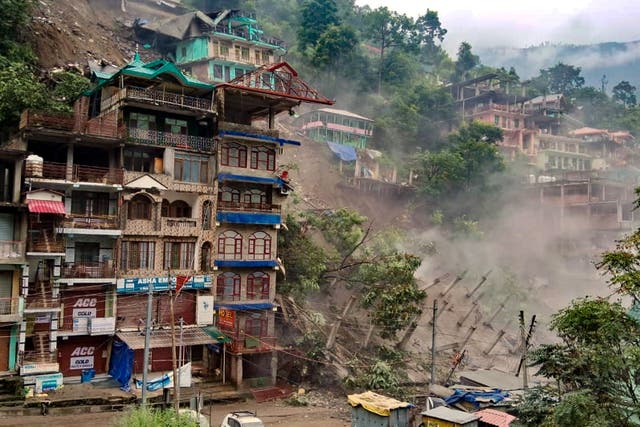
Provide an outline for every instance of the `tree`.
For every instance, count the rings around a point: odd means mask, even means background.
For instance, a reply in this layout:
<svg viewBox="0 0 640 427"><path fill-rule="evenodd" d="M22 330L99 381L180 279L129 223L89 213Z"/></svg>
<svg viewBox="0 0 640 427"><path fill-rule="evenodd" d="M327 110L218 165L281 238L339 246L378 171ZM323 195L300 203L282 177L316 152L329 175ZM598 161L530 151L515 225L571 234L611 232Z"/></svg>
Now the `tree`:
<svg viewBox="0 0 640 427"><path fill-rule="evenodd" d="M330 25L320 36L315 46L313 53L312 63L316 66L325 69L331 70L335 73L342 66L344 62L350 59L358 42L355 32L350 28L343 25Z"/></svg>
<svg viewBox="0 0 640 427"><path fill-rule="evenodd" d="M454 81L459 82L464 80L468 78L469 72L474 68L479 65L480 61L478 56L473 54L471 50L472 49L471 45L467 42L462 42L459 47L457 54L457 59L455 64L455 68L453 78Z"/></svg>
<svg viewBox="0 0 640 427"><path fill-rule="evenodd" d="M315 48L323 33L332 25L336 26L340 25L340 20L335 0L306 0L302 5L300 12L300 25L298 31L298 45L301 52L306 56L308 48Z"/></svg>
<svg viewBox="0 0 640 427"><path fill-rule="evenodd" d="M390 11L387 7L380 7L365 15L366 26L371 39L378 44L379 52L378 94L381 94L381 89L383 77L383 68L385 55L385 51L390 48L407 44L411 38L412 32L415 28L413 20L405 15L401 15L394 11Z"/></svg>
<svg viewBox="0 0 640 427"><path fill-rule="evenodd" d="M28 45L24 44L26 33L25 29L31 17L31 13L34 3L32 0L3 0L0 10L0 57L4 57L14 61L26 61L30 62L35 58Z"/></svg>
<svg viewBox="0 0 640 427"><path fill-rule="evenodd" d="M636 105L636 87L632 85L627 81L622 81L613 87L613 99L616 101L621 103L627 108L631 107Z"/></svg>
<svg viewBox="0 0 640 427"><path fill-rule="evenodd" d="M27 65L21 62L11 62L4 58L0 57L0 127L4 128L16 125L23 110L30 108L46 109L49 104L49 99L46 88L34 75L32 69Z"/></svg>
<svg viewBox="0 0 640 427"><path fill-rule="evenodd" d="M584 85L585 81L581 75L581 68L565 64L561 62L550 68L540 70L540 75L533 79L532 83L534 87L544 94L558 93L568 95L575 90L580 88Z"/></svg>
<svg viewBox="0 0 640 427"><path fill-rule="evenodd" d="M437 11L428 10L425 14L417 18L411 35L412 43L426 49L428 54L432 54L436 50L437 44L443 41L447 30L442 27Z"/></svg>

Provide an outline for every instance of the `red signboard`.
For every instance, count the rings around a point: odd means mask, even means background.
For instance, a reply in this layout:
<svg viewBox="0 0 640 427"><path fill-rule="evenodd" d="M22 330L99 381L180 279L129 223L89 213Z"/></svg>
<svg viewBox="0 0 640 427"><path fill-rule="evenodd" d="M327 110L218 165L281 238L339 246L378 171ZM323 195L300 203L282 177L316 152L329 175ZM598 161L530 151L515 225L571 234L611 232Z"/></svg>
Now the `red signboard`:
<svg viewBox="0 0 640 427"><path fill-rule="evenodd" d="M235 330L235 311L227 309L220 309L218 313L218 325L221 329L230 330Z"/></svg>

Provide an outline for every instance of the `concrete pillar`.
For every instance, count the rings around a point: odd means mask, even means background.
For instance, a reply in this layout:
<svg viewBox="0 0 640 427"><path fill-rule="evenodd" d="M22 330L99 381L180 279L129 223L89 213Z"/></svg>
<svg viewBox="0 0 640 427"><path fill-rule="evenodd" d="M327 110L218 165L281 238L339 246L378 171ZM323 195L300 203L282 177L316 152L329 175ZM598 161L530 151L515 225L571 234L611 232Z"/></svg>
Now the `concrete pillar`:
<svg viewBox="0 0 640 427"><path fill-rule="evenodd" d="M50 352L53 353L57 351L57 343L58 321L58 313L52 313L51 317L50 330Z"/></svg>
<svg viewBox="0 0 640 427"><path fill-rule="evenodd" d="M277 374L278 360L278 356L276 351L272 351L271 364L271 384L274 385L277 383Z"/></svg>
<svg viewBox="0 0 640 427"><path fill-rule="evenodd" d="M67 181L72 181L73 179L73 169L74 163L73 165L74 160L73 155L73 144L68 144L67 147L67 151L66 172L66 177L65 177Z"/></svg>
<svg viewBox="0 0 640 427"><path fill-rule="evenodd" d="M21 280L21 290L20 294L26 298L28 296L29 274L29 264L24 264L26 265L22 265Z"/></svg>
<svg viewBox="0 0 640 427"><path fill-rule="evenodd" d="M241 386L243 379L243 368L242 355L235 355L234 357L235 369L235 381L237 386Z"/></svg>
<svg viewBox="0 0 640 427"><path fill-rule="evenodd" d="M14 181L13 188L13 193L11 199L14 203L18 203L20 201L22 182L21 178L22 178L23 161L18 159L15 163L14 172L13 183Z"/></svg>
<svg viewBox="0 0 640 427"><path fill-rule="evenodd" d="M23 320L20 324L19 336L18 345L18 352L20 355L24 354L25 348L26 334L27 324L26 320ZM20 364L22 364L23 360L20 360Z"/></svg>

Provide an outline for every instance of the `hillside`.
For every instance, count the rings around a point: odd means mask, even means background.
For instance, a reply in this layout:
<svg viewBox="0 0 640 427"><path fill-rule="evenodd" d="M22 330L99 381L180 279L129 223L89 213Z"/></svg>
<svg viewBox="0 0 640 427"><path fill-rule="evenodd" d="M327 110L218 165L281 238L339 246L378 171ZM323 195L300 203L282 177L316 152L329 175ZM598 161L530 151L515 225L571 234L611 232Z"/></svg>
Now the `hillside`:
<svg viewBox="0 0 640 427"><path fill-rule="evenodd" d="M608 82L607 89L611 92L611 88L621 81L626 80L636 87L640 86L640 79L637 70L640 65L640 41L633 41L629 42L613 42L588 45L577 45L545 44L522 49L518 48L502 47L486 48L477 50L483 64L496 67L504 67L508 69L513 66L523 80L537 75L541 69L551 67L560 62L580 67L586 84L597 88L601 88L601 80L604 74Z"/></svg>

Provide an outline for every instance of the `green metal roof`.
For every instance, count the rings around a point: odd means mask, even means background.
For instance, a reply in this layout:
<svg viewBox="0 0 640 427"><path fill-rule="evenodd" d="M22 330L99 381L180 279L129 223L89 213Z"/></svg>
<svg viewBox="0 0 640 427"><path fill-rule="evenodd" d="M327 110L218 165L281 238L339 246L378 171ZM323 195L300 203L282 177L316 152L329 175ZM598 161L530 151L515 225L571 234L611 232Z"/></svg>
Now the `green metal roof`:
<svg viewBox="0 0 640 427"><path fill-rule="evenodd" d="M214 326L207 326L202 328L207 334L218 341L218 342L223 343L231 342L233 340L232 339L223 333L217 328Z"/></svg>
<svg viewBox="0 0 640 427"><path fill-rule="evenodd" d="M165 74L170 74L185 86L200 89L209 90L213 90L215 86L192 78L182 73L176 65L169 61L161 59L155 60L148 63L143 63L137 51L132 61L113 74L109 75L99 72L94 73L97 78L101 80L98 85L86 94L90 94L101 88L110 82L114 81L117 76L122 75L153 79Z"/></svg>

